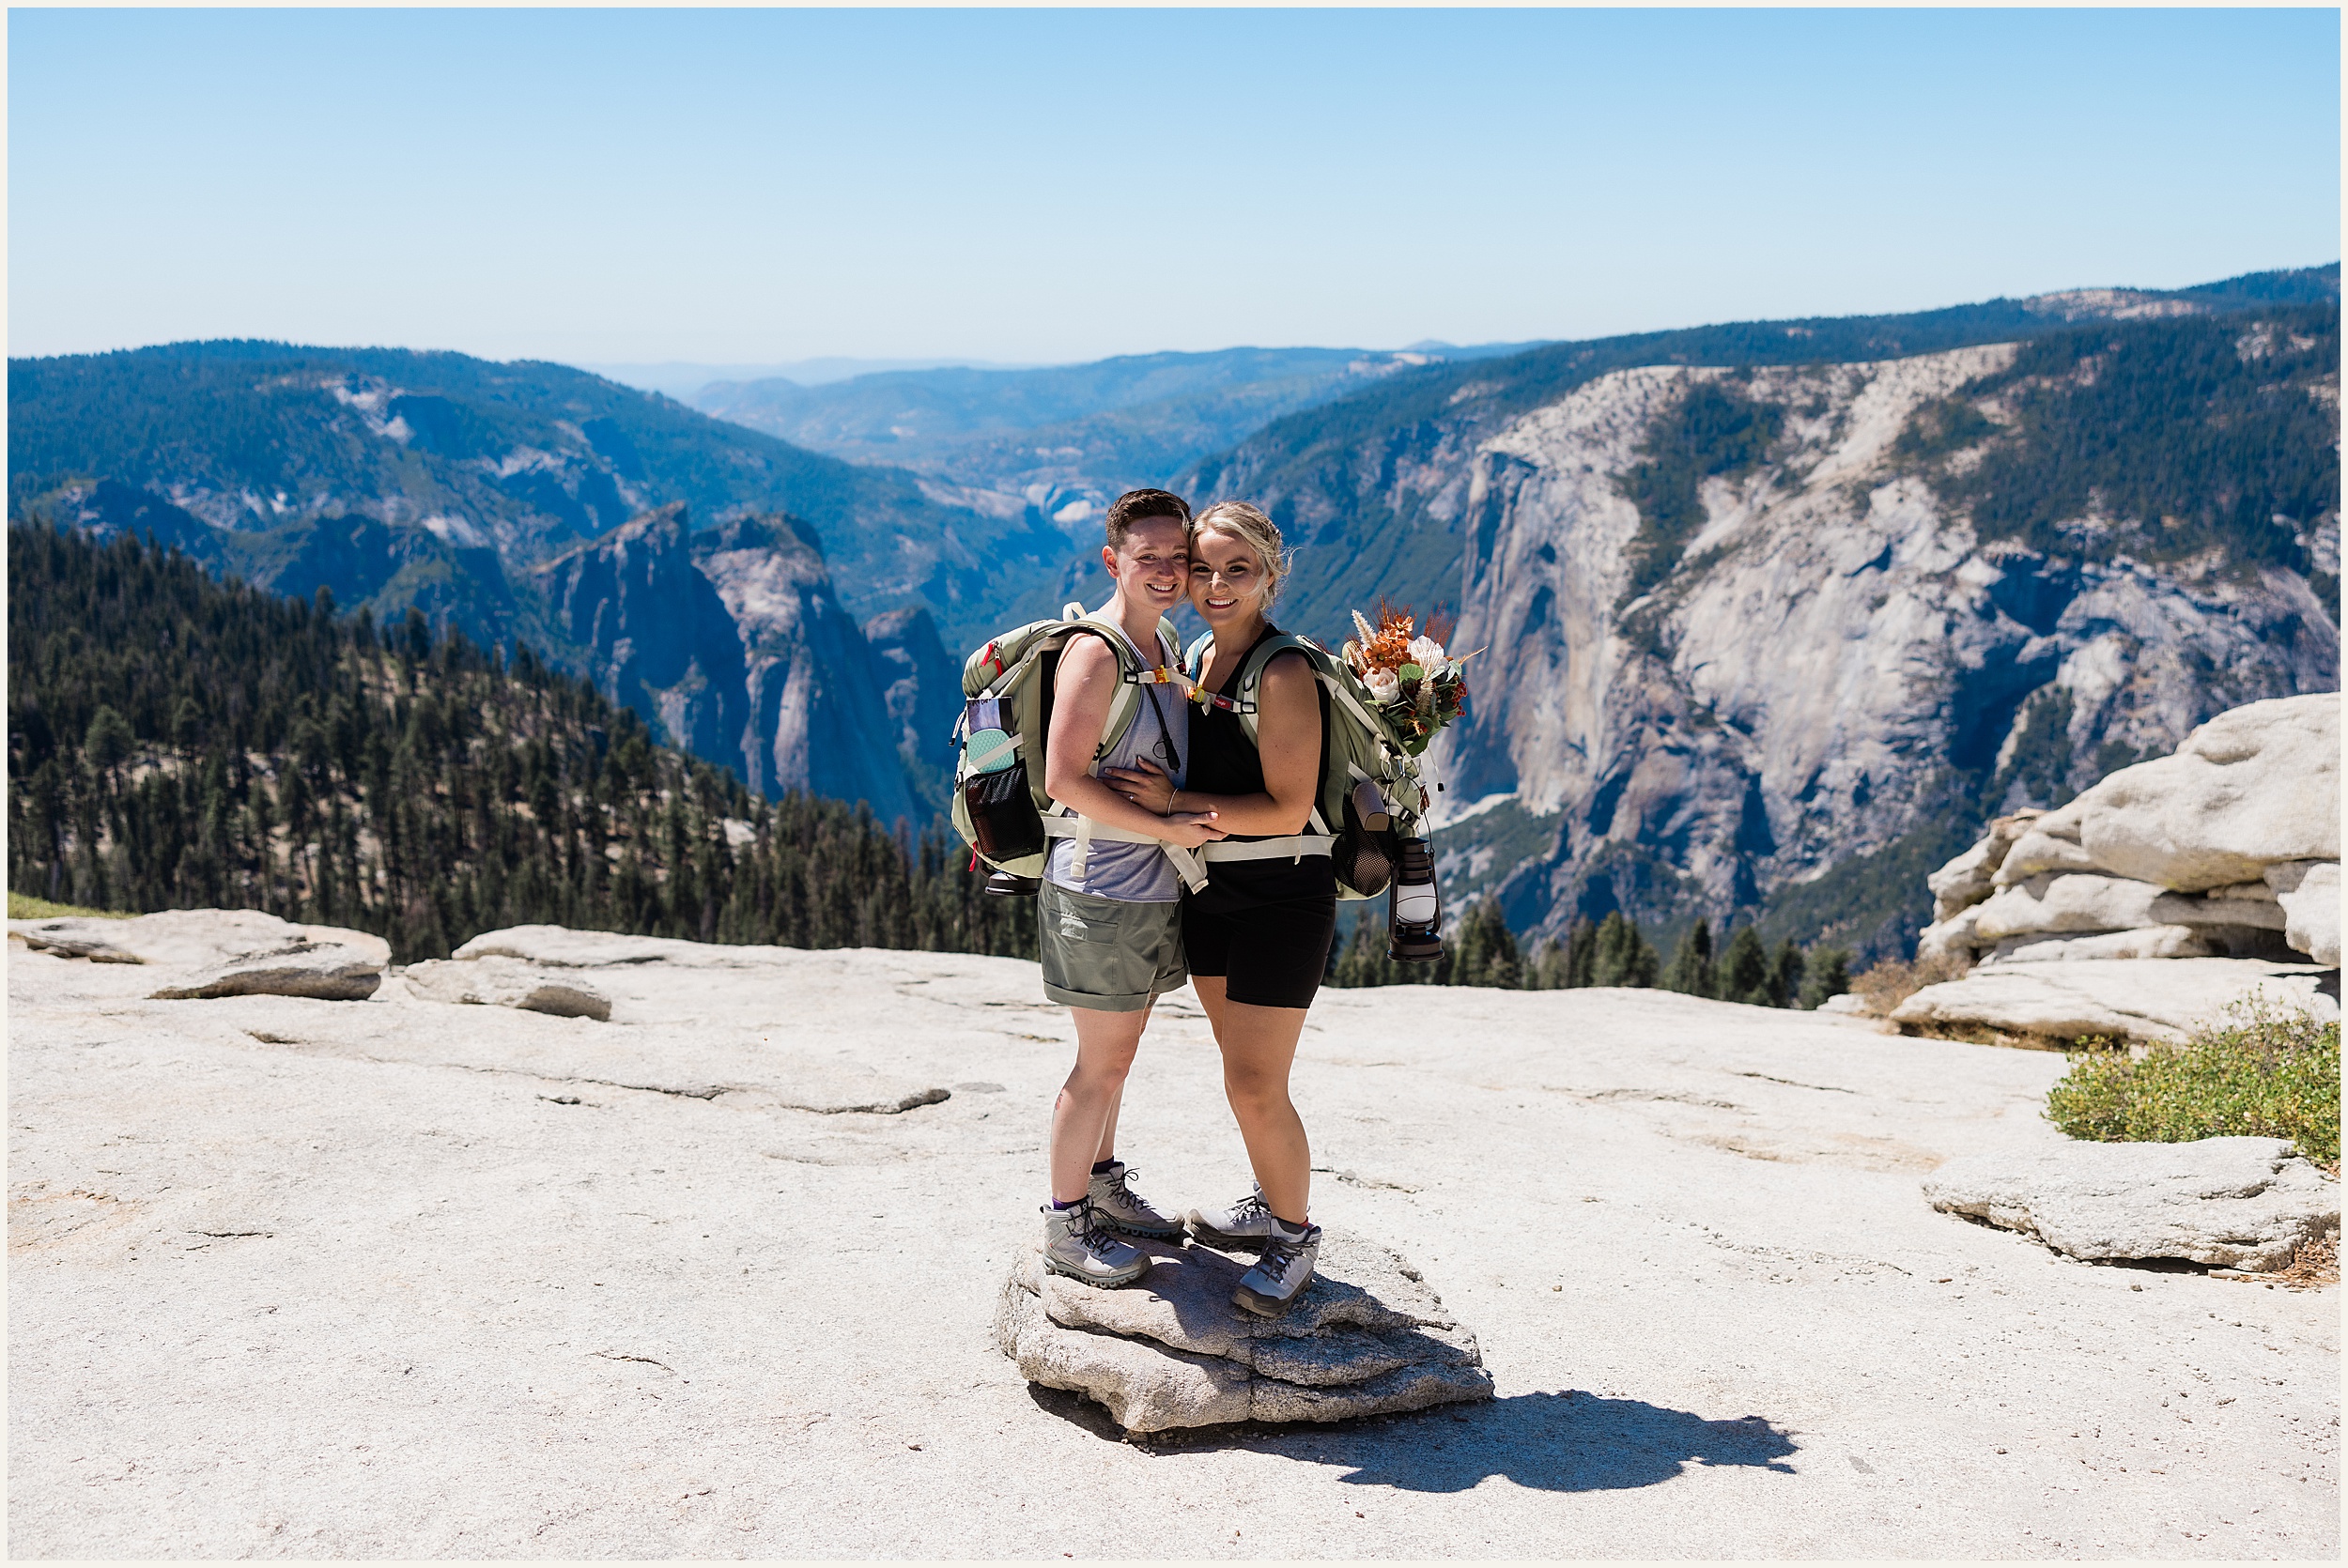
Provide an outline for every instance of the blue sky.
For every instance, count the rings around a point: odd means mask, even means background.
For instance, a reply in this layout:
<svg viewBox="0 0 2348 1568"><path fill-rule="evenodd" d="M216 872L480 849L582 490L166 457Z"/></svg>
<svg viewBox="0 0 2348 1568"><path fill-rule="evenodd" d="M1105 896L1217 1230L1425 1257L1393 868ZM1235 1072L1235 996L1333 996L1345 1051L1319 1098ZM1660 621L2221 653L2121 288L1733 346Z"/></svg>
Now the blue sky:
<svg viewBox="0 0 2348 1568"><path fill-rule="evenodd" d="M1398 345L1582 336L1757 316L1903 310L2083 284L2175 285L2340 255L2340 21L2336 10L1819 11L134 11L17 9L8 15L9 352L52 354L227 334L594 361L958 355L1027 363L1247 344Z"/></svg>

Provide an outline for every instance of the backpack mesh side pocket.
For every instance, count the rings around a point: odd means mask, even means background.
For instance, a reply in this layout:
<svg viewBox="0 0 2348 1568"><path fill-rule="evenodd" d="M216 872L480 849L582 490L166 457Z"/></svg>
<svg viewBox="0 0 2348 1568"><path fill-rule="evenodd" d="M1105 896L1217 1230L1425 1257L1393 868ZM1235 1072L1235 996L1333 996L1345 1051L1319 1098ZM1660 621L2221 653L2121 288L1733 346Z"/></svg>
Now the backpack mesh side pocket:
<svg viewBox="0 0 2348 1568"><path fill-rule="evenodd" d="M1031 795L1027 764L1023 759L998 771L970 775L963 784L964 799L977 851L989 861L1000 863L1043 853L1045 842L1042 820Z"/></svg>

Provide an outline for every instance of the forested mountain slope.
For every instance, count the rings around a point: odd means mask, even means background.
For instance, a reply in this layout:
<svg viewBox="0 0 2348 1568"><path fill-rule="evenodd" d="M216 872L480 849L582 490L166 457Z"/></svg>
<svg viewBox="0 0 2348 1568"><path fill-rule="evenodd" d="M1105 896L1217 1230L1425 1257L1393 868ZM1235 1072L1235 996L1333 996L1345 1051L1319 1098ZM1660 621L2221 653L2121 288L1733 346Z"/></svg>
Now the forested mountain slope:
<svg viewBox="0 0 2348 1568"><path fill-rule="evenodd" d="M934 734L916 757L875 697L912 679L950 689L954 674L927 619L930 606L962 604L972 623L984 623L1003 573L1059 560L1065 540L931 500L911 475L841 463L557 365L495 365L461 356L212 344L10 364L12 515L107 535L132 534L174 544L223 575L306 598L320 588L388 623L412 607L486 645L525 645L650 719L659 737L733 768L754 791L809 790L925 822L940 806ZM897 642L888 656L866 642L857 617L888 616ZM688 523L735 530L725 546L687 542ZM852 565L842 589L824 550L825 530Z"/></svg>
<svg viewBox="0 0 2348 1568"><path fill-rule="evenodd" d="M1059 556L1065 540L1027 515L988 516L933 499L913 474L842 462L562 365L393 349L330 349L255 342L214 342L9 362L11 512L47 501L58 518L126 523L139 509L184 547L282 592L333 586L341 602L395 615L412 604L487 639L536 631L533 606L512 600L510 579L526 567L657 507L683 501L706 527L738 515L786 513L802 521L825 549L844 604L859 618L921 602L948 620L990 598L1004 567Z"/></svg>
<svg viewBox="0 0 2348 1568"><path fill-rule="evenodd" d="M1196 491L1263 500L1303 549L1290 622L1325 635L1379 594L1459 607L1458 646L1481 646L1471 715L1435 753L1461 818L1441 839L1457 890L1498 886L1513 924L1553 931L1615 909L1664 925L1760 910L1776 934L1891 950L1912 936L1922 874L1996 807L2062 798L2117 762L2172 746L2201 718L2256 698L2338 685L2338 305L2258 301L2336 287L2336 269L2156 300L2102 297L2080 305L2113 318L2041 330L2028 342L1910 351L2012 324L1990 306L1936 320L1714 329L1641 345L1563 346L1465 370L1445 369L1273 425L1192 478Z"/></svg>
<svg viewBox="0 0 2348 1568"><path fill-rule="evenodd" d="M441 956L477 931L530 922L721 941L1031 954L1032 903L984 896L955 844L896 836L864 811L796 793L763 799L724 772L653 741L638 716L521 651L510 664L458 635L435 635L418 613L392 626L230 583L133 539L102 543L38 526L8 530L9 651L8 839L12 890L111 909L236 906L382 933L402 961Z"/></svg>

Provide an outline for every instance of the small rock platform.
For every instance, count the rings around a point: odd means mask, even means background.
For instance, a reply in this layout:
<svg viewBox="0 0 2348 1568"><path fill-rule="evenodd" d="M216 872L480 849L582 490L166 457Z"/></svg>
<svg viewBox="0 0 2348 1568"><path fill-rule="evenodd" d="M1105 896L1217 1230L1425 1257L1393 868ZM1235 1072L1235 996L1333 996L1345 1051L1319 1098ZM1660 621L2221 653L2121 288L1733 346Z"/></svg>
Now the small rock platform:
<svg viewBox="0 0 2348 1568"><path fill-rule="evenodd" d="M1231 1305L1232 1291L1253 1260L1173 1242L1136 1241L1153 1261L1139 1281L1115 1290L1091 1286L1046 1270L1037 1248L1022 1253L1002 1287L996 1320L996 1341L1031 1383L1079 1392L1102 1404L1129 1433L1253 1422L1328 1422L1491 1398L1493 1387L1473 1334L1460 1328L1416 1270L1391 1250L1367 1239L1325 1228L1316 1278L1290 1311L1277 1319L1262 1319Z"/></svg>

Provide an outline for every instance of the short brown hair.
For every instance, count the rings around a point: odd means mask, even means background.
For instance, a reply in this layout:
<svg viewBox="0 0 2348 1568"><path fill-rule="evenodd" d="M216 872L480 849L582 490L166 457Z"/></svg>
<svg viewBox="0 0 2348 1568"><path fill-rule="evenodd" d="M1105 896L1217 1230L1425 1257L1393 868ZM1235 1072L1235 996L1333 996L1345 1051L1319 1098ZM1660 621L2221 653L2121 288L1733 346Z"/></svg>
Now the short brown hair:
<svg viewBox="0 0 2348 1568"><path fill-rule="evenodd" d="M1127 491L1113 503L1106 514L1105 528L1106 542L1113 548L1121 548L1133 524L1150 517L1166 516L1188 525L1192 516L1190 505L1182 497L1162 489L1144 488Z"/></svg>

